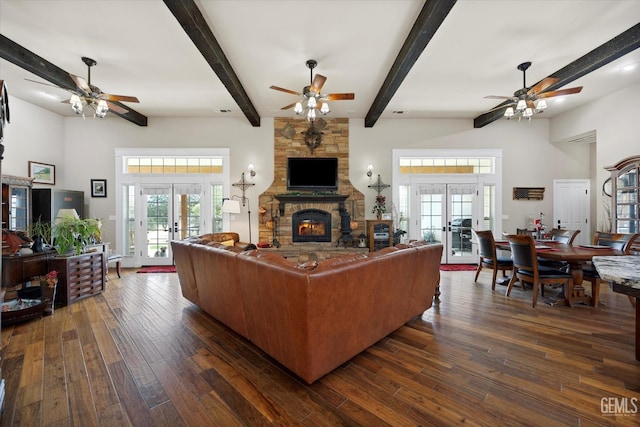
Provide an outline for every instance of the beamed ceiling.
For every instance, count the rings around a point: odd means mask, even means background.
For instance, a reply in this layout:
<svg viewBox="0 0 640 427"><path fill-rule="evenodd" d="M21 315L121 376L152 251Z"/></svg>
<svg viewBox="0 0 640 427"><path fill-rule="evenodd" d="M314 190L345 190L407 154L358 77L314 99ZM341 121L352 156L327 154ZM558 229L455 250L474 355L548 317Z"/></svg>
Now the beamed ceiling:
<svg viewBox="0 0 640 427"><path fill-rule="evenodd" d="M117 103L128 111L115 115L144 127L148 117L194 117L243 118L253 126L260 126L261 117L291 117L294 112L280 109L296 100L296 96L269 89L271 84L300 92L310 82L306 59L319 61L314 72L327 76L323 93L355 92L355 100L330 102L331 116L363 120L364 127L372 127L381 119L442 118L467 118L478 128L503 118L497 101L483 98L487 95L511 95L523 86L518 64L527 61L534 63L527 72L527 87L549 76L560 79L551 89L584 85L582 93L566 96L562 103L551 102L542 117L552 117L611 93L640 82L640 1L618 0L517 1L479 0L327 0L323 1L249 0L131 0L127 1L63 0L0 0L0 79L5 80L10 95L66 116L74 116L68 104L61 103L75 86L68 73L88 77L81 56L93 57L99 64L92 69L91 82L105 92L139 97L140 103ZM622 72L623 65L638 64L634 72ZM38 84L25 79L56 85Z"/></svg>

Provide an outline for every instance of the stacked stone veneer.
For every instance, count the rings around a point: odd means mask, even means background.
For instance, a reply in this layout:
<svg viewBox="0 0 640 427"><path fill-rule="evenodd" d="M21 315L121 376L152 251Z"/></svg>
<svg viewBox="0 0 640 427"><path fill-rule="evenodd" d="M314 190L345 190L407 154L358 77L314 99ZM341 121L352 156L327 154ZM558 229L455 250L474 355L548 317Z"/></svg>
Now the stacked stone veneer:
<svg viewBox="0 0 640 427"><path fill-rule="evenodd" d="M357 236L364 231L365 220L364 203L364 195L352 186L349 177L349 124L348 119L332 119L326 120L327 126L323 129L324 137L322 144L312 153L303 140L301 133L309 128L307 120L288 118L275 118L274 123L274 179L272 185L259 196L259 206L266 210L266 214L259 216L259 242L271 242L273 238L272 230L268 229L266 225L272 214L277 215L279 207L279 201L273 197L278 194L291 194L286 189L287 157L333 157L338 158L338 189L336 193L349 196L345 202L345 207L352 216L352 221L358 222L358 228L352 232L352 236L357 240ZM332 220L332 242L314 242L313 246L334 247L341 236L340 225L339 205L335 203L308 203L286 203L284 215L278 218L278 222L276 236L282 247L304 245L309 243L299 242L292 242L292 226L291 215L295 212L302 209L319 209L331 212ZM290 140L280 133L289 124L295 128L295 136ZM304 194L313 194L311 191Z"/></svg>

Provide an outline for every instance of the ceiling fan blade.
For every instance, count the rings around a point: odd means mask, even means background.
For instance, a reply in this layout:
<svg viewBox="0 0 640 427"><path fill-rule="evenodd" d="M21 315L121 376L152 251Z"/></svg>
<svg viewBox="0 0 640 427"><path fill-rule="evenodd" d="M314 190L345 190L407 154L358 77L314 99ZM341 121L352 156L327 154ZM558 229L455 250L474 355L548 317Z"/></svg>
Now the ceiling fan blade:
<svg viewBox="0 0 640 427"><path fill-rule="evenodd" d="M504 96L488 95L490 96L485 96L484 99L494 99L509 100L514 101L518 99L511 96Z"/></svg>
<svg viewBox="0 0 640 427"><path fill-rule="evenodd" d="M91 93L92 91L89 85L85 79L79 76L73 75L74 74L69 74L73 81L74 81L78 88L83 90L87 93Z"/></svg>
<svg viewBox="0 0 640 427"><path fill-rule="evenodd" d="M54 87L59 89L63 89L58 86L53 84L38 81L29 79L24 79L27 81L33 82L39 84Z"/></svg>
<svg viewBox="0 0 640 427"><path fill-rule="evenodd" d="M119 101L130 102L139 103L138 97L130 96L117 95L102 93L98 98L103 99L107 101Z"/></svg>
<svg viewBox="0 0 640 427"><path fill-rule="evenodd" d="M325 76L318 74L316 74L311 85L310 90L311 91L316 93L316 94L320 93L321 90L327 78Z"/></svg>
<svg viewBox="0 0 640 427"><path fill-rule="evenodd" d="M298 101L294 102L288 105L281 108L281 110L286 110L291 108L295 106L297 102Z"/></svg>
<svg viewBox="0 0 640 427"><path fill-rule="evenodd" d="M339 100L353 100L355 97L354 93L335 93L333 94L323 95L322 99L330 101Z"/></svg>
<svg viewBox="0 0 640 427"><path fill-rule="evenodd" d="M543 91L550 86L556 83L559 79L550 77L547 77L531 88L527 91L527 95L531 95L536 94Z"/></svg>
<svg viewBox="0 0 640 427"><path fill-rule="evenodd" d="M124 114L128 112L129 111L111 102L107 101L107 105L110 110L119 114Z"/></svg>
<svg viewBox="0 0 640 427"><path fill-rule="evenodd" d="M579 87L570 88L566 89L562 89L554 91L547 92L536 95L536 98L540 99L545 98L549 98L557 96L561 96L566 95L573 94L581 92L581 91L583 87L581 86Z"/></svg>
<svg viewBox="0 0 640 427"><path fill-rule="evenodd" d="M287 89L272 85L271 87L270 85L270 89L276 90L291 94L301 96L302 94L302 93L295 91Z"/></svg>

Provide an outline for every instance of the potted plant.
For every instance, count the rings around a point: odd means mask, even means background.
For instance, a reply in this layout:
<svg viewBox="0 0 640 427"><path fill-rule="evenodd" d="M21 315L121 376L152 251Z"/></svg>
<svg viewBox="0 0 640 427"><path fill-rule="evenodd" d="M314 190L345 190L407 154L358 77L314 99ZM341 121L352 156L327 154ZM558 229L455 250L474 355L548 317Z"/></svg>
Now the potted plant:
<svg viewBox="0 0 640 427"><path fill-rule="evenodd" d="M66 216L61 218L57 218L53 227L52 238L58 254L65 255L71 252L77 255L82 253L86 245L100 241L100 221L93 219L88 219L84 220L70 216Z"/></svg>
<svg viewBox="0 0 640 427"><path fill-rule="evenodd" d="M39 219L31 223L28 229L28 235L32 238L34 242L32 248L34 252L44 252L44 245L49 243L49 238L50 240L52 230L51 223L47 221L42 221L39 217Z"/></svg>

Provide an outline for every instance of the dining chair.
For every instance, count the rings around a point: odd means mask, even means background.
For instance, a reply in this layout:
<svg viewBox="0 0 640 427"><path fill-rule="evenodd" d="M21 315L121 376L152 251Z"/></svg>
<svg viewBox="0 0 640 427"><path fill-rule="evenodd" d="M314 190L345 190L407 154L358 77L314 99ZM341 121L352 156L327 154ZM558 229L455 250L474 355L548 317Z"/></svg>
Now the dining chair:
<svg viewBox="0 0 640 427"><path fill-rule="evenodd" d="M551 229L550 234L551 240L554 241L572 246L574 241L576 237L580 232L580 230L556 229ZM542 258L538 258L539 265L541 265L558 269L564 269L568 267L568 263L565 261L551 260Z"/></svg>
<svg viewBox="0 0 640 427"><path fill-rule="evenodd" d="M608 246L619 250L626 254L630 253L630 249L640 234L614 233L596 232L594 235L593 245ZM589 263L583 267L583 281L591 282L592 302L594 307L597 307L599 300L599 291L601 282L601 278L593 264ZM636 303L634 297L629 296L629 300L634 307Z"/></svg>
<svg viewBox="0 0 640 427"><path fill-rule="evenodd" d="M483 267L488 268L493 270L491 287L494 291L497 277L497 273L499 270L503 272L503 277L506 277L506 271L511 271L513 268L513 263L510 257L498 257L494 238L491 230L486 230L478 231L471 229L472 233L478 244L478 249L479 255L478 266L474 280L476 282Z"/></svg>
<svg viewBox="0 0 640 427"><path fill-rule="evenodd" d="M514 267L513 274L506 291L506 296L509 296L514 284L517 279L522 283L533 283L532 307L536 307L538 288L544 295L544 285L564 285L567 302L570 306L570 297L572 293L573 277L571 274L549 267L539 266L533 237L526 235L509 235L508 239L511 250Z"/></svg>

